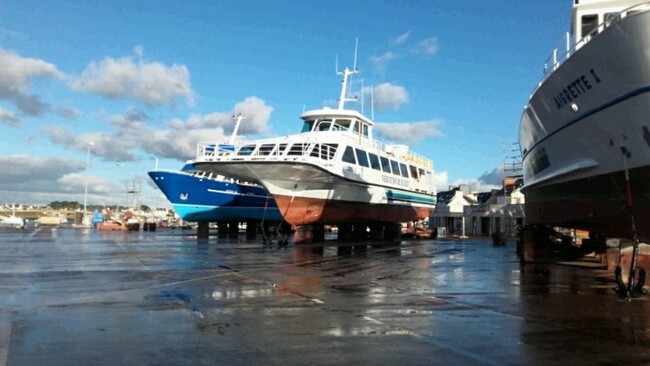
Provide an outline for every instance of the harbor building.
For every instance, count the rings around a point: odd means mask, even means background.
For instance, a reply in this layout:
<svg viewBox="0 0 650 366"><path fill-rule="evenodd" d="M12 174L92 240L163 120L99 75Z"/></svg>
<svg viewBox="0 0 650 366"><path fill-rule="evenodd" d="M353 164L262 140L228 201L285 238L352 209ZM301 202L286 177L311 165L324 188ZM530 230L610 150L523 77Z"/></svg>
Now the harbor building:
<svg viewBox="0 0 650 366"><path fill-rule="evenodd" d="M471 192L466 185L460 185L449 190L438 193L438 204L430 219L431 227L436 228L439 235L468 236L486 236L498 233L512 238L517 235L517 227L525 223L524 208L525 197L520 191L522 183L521 178L508 177L504 179L502 189L495 189L488 192Z"/></svg>

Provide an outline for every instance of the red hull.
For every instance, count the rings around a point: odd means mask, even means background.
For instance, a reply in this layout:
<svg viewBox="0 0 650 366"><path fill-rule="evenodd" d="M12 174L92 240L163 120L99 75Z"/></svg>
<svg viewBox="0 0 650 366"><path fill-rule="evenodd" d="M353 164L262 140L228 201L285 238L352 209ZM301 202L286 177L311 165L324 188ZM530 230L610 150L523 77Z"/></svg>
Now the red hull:
<svg viewBox="0 0 650 366"><path fill-rule="evenodd" d="M628 208L627 199L627 191L624 172L619 172L570 182L539 187L524 188L526 220L531 223L589 230L606 237L632 238L631 212L634 214L637 234L640 240L646 242L650 242L650 168L641 168L630 171L631 193L633 205L632 211Z"/></svg>
<svg viewBox="0 0 650 366"><path fill-rule="evenodd" d="M348 202L276 195L275 199L279 209L287 222L293 225L326 224L360 223L375 222L404 222L421 220L431 215L432 209L398 205L375 204L352 202Z"/></svg>

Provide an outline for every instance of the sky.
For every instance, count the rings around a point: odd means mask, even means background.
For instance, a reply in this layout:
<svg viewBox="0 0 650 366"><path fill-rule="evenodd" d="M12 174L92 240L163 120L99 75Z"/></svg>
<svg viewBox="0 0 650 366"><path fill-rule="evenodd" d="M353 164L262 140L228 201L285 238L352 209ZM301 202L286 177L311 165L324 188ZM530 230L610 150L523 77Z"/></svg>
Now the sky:
<svg viewBox="0 0 650 366"><path fill-rule="evenodd" d="M533 87L541 79L544 63L569 28L571 0L523 1L500 0L290 1L246 0L231 1L51 0L1 0L0 5L0 203L45 204L54 201L74 201L97 205L129 204L135 197L126 192L136 190L138 203L162 208L168 205L145 173L155 169L180 169L185 161L194 157L198 141L219 141L232 132L235 112L245 116L239 132L250 139L298 133L302 125L299 115L306 110L336 105L341 79L335 72L354 63L356 39L358 73L352 77L351 93L368 97L372 92L374 103L375 137L385 142L407 144L411 150L433 160L438 190L464 183L477 190L488 190L501 184L503 166L517 140L519 120ZM369 101L363 105L366 116L372 114Z"/></svg>

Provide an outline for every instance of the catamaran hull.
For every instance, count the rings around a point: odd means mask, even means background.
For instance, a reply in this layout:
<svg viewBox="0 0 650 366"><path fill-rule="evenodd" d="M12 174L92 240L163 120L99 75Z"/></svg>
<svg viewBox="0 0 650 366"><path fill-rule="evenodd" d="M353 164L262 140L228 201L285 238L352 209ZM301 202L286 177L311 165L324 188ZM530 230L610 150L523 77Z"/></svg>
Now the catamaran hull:
<svg viewBox="0 0 650 366"><path fill-rule="evenodd" d="M280 211L284 213L284 219L294 225L329 224L384 222L389 223L415 221L430 217L432 210L428 208L407 206L394 204L372 204L318 199L292 196L274 195Z"/></svg>
<svg viewBox="0 0 650 366"><path fill-rule="evenodd" d="M312 164L296 162L217 162L204 163L198 162L194 164L200 169L240 178L259 181L272 194L285 221L293 225L328 224L379 222L403 222L420 220L430 216L435 206L435 196L402 189L365 184L352 179L353 173L348 178L334 174L323 168Z"/></svg>
<svg viewBox="0 0 650 366"><path fill-rule="evenodd" d="M280 221L282 218L275 202L266 190L261 187L240 184L232 182L203 178L180 172L162 171L150 171L149 175L170 202L177 213L184 221L206 222L245 220L261 220Z"/></svg>
<svg viewBox="0 0 650 366"><path fill-rule="evenodd" d="M642 240L650 240L650 157L650 54L646 50L650 50L650 12L626 17L598 34L555 70L536 90L523 114L520 126L520 144L523 150L524 186L522 190L526 198L526 218L528 222L549 225L587 229L611 237L632 237L631 212L635 214L637 232ZM626 167L629 172L631 196L634 204L632 211L626 209L628 193L625 177Z"/></svg>

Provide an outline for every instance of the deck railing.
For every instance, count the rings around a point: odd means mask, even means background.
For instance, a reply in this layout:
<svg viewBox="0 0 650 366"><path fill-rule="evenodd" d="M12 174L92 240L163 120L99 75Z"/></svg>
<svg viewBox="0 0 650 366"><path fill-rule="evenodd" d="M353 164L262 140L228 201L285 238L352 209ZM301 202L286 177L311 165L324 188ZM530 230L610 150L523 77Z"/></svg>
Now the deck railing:
<svg viewBox="0 0 650 366"><path fill-rule="evenodd" d="M529 96L531 97L547 78L562 64L567 60L579 49L600 33L605 29L626 17L631 15L650 11L650 2L638 4L625 9L617 13L604 21L588 34L583 36L578 42L574 42L571 38L570 34L567 32L560 42L561 46L554 48L551 54L544 64L544 74ZM558 55L558 53L563 45L564 52Z"/></svg>
<svg viewBox="0 0 650 366"><path fill-rule="evenodd" d="M372 147L385 152L390 145L386 145L379 141L356 137L345 133L337 134L336 139L309 138L303 141L292 141L279 139L253 142L244 140L221 143L209 142L201 142L197 144L196 159L206 161L249 161L260 160L293 161L319 159L320 160L332 160L334 156L333 143L347 141L349 144L359 146L366 149ZM401 157L417 165L432 168L433 164L431 160L414 152L406 151ZM263 145L274 145L274 149L259 149ZM397 151L391 155L402 155ZM250 150L245 150L248 145L252 146Z"/></svg>

